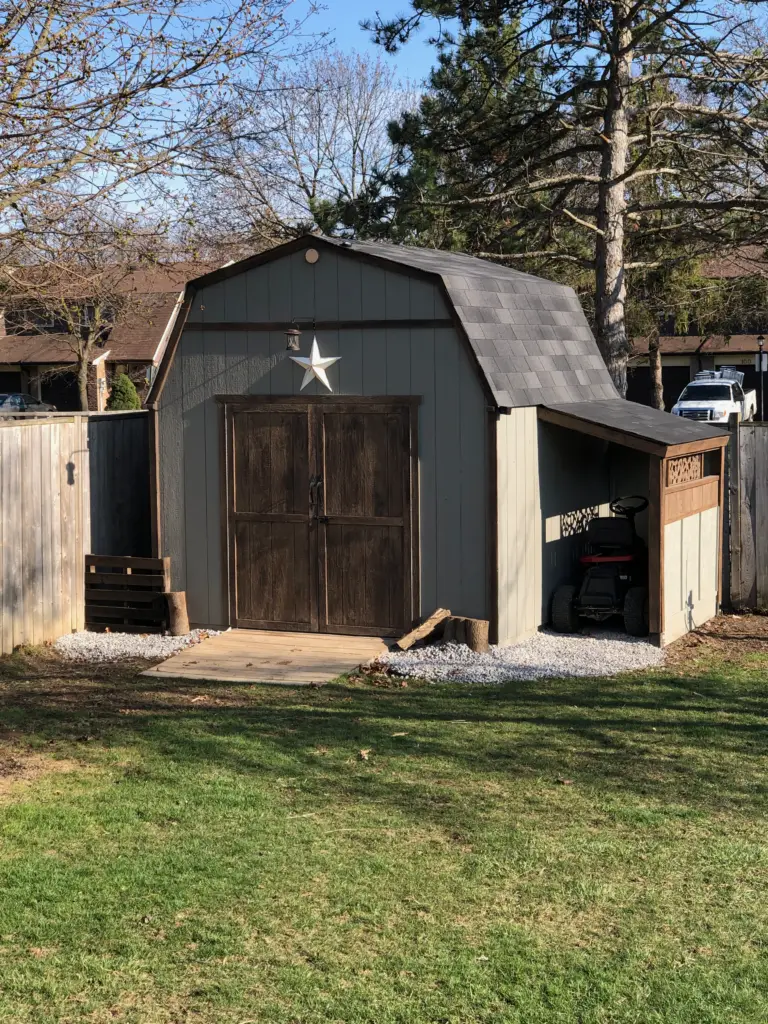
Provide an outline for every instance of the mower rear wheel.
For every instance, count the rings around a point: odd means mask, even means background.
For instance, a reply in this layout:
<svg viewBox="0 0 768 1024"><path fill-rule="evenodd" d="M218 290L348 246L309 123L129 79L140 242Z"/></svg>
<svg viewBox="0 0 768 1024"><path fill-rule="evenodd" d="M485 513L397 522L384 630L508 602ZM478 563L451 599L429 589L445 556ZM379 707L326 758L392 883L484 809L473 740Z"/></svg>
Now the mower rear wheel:
<svg viewBox="0 0 768 1024"><path fill-rule="evenodd" d="M554 593L552 601L552 626L557 632L566 633L576 633L579 628L579 618L576 606L577 587L570 585L561 585Z"/></svg>
<svg viewBox="0 0 768 1024"><path fill-rule="evenodd" d="M624 602L623 614L625 629L628 634L639 637L647 636L649 631L648 598L648 591L646 587L639 586L628 589Z"/></svg>

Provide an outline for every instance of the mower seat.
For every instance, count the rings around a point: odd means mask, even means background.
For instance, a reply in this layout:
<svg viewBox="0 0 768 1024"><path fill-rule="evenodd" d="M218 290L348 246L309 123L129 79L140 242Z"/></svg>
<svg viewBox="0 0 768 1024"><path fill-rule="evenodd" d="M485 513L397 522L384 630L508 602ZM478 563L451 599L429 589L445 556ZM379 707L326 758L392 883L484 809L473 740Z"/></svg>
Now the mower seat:
<svg viewBox="0 0 768 1024"><path fill-rule="evenodd" d="M587 543L591 553L608 555L613 554L628 554L632 552L635 545L635 538L631 522L628 518L618 517L598 517L591 520L587 526Z"/></svg>

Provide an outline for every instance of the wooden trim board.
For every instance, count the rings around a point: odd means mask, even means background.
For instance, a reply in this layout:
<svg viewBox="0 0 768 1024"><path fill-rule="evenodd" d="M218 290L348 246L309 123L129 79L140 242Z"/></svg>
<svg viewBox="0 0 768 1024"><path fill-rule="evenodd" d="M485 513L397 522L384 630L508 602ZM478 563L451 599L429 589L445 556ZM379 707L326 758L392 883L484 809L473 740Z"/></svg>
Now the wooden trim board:
<svg viewBox="0 0 768 1024"><path fill-rule="evenodd" d="M498 471L498 414L496 409L489 409L487 415L488 478L487 539L489 631L489 641L497 644L499 635L499 544Z"/></svg>
<svg viewBox="0 0 768 1024"><path fill-rule="evenodd" d="M723 571L723 540L724 522L725 496L724 490L725 484L725 468L726 450L724 446L721 450L718 485L718 541L717 564L717 612L721 610L722 605Z"/></svg>
<svg viewBox="0 0 768 1024"><path fill-rule="evenodd" d="M662 500L665 469L664 459L652 456L649 461L648 557L649 629L651 634L663 635L663 539L664 533L662 517Z"/></svg>
<svg viewBox="0 0 768 1024"><path fill-rule="evenodd" d="M662 523L666 525L716 506L720 503L721 488L719 476L709 476L688 484L665 489L663 493L663 510Z"/></svg>
<svg viewBox="0 0 768 1024"><path fill-rule="evenodd" d="M386 408L393 406L419 406L422 401L422 395L404 395L394 396L390 395L372 396L346 395L243 395L217 395L213 397L217 403L234 406L240 409L249 407L258 408L267 405L281 407L288 409L310 405L341 405L352 410L356 407L365 408L372 406L379 406Z"/></svg>
<svg viewBox="0 0 768 1024"><path fill-rule="evenodd" d="M335 320L321 320L313 321L311 330L326 330L333 331L375 329L441 329L454 327L453 319L447 318L407 319ZM238 332L285 332L298 326L295 321L209 321L188 321L185 326L188 330ZM304 327L303 333L309 333L310 329L303 318L298 327Z"/></svg>
<svg viewBox="0 0 768 1024"><path fill-rule="evenodd" d="M149 483L151 551L154 557L159 557L162 545L160 494L159 463L159 449L158 410L153 408L149 410L149 428L148 432L149 454Z"/></svg>

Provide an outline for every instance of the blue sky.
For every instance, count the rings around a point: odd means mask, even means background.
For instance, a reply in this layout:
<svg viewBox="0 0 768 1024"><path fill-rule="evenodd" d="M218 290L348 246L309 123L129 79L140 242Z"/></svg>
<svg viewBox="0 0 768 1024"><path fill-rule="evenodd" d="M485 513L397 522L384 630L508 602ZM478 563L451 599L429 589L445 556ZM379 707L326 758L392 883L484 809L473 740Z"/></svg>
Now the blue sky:
<svg viewBox="0 0 768 1024"><path fill-rule="evenodd" d="M423 30L394 56L388 57L383 49L370 42L370 34L358 27L361 21L375 16L377 11L385 18L408 12L410 6L407 0L324 0L325 8L308 22L307 30L329 31L339 49L346 51L355 49L359 51L379 52L396 67L403 76L419 82L424 79L433 64L434 50L425 43L429 33ZM297 13L304 6L305 0L298 0Z"/></svg>

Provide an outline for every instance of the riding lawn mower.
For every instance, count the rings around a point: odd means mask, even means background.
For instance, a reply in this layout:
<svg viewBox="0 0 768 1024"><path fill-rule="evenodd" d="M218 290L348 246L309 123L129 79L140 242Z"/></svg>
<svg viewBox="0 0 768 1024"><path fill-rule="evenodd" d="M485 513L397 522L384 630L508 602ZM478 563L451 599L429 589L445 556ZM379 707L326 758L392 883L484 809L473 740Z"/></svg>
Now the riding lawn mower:
<svg viewBox="0 0 768 1024"><path fill-rule="evenodd" d="M649 630L648 609L648 560L646 546L635 529L635 517L648 507L648 499L634 495L615 499L608 505L614 516L593 518L587 525L585 547L579 561L583 574L580 585L563 584L556 589L552 602L552 626L557 632L572 633L579 631L579 618L586 618L600 622L617 615L623 616L625 631L634 636L646 636Z"/></svg>

